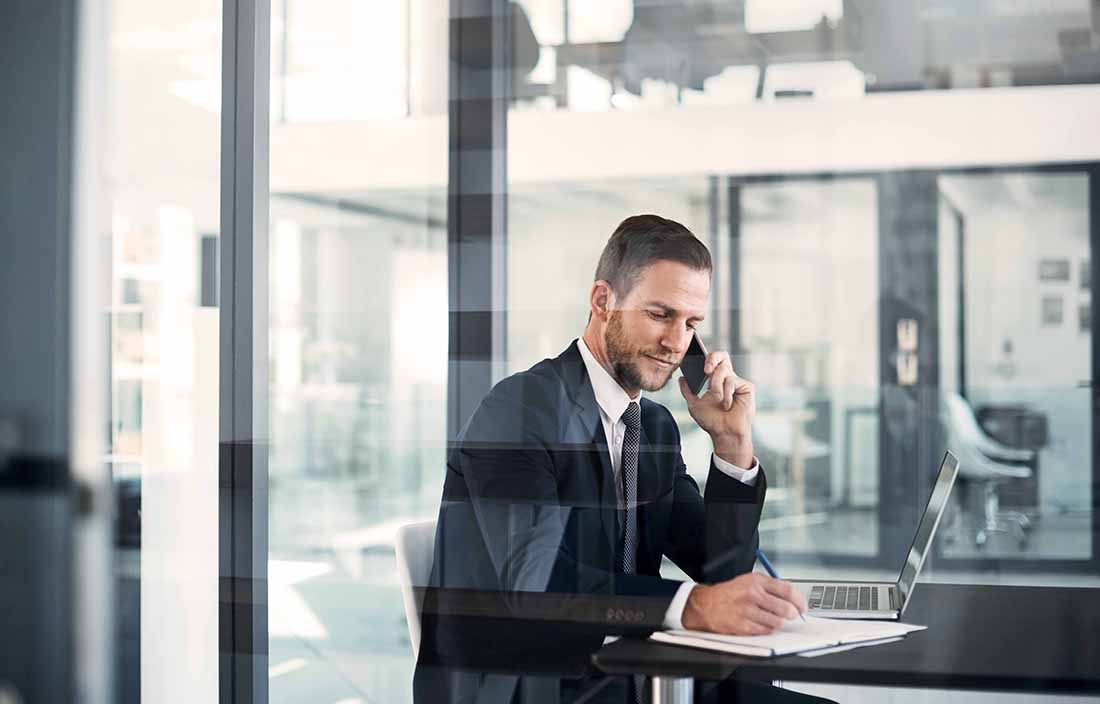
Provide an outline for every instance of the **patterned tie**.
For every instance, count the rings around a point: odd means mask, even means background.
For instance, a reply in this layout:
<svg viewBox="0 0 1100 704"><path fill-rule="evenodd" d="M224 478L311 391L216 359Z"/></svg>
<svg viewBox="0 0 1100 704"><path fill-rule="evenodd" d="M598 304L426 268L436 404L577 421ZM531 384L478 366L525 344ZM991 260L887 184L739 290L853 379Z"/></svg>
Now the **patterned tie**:
<svg viewBox="0 0 1100 704"><path fill-rule="evenodd" d="M640 405L636 402L630 402L621 417L626 427L623 443L620 466L621 489L620 496L624 510L624 517L622 531L622 548L619 566L624 574L633 574L636 570L636 554L638 546L637 505L637 480L640 439Z"/></svg>
<svg viewBox="0 0 1100 704"><path fill-rule="evenodd" d="M619 567L623 573L632 574L636 572L636 555L638 547L637 502L637 482L640 441L640 405L636 402L630 402L621 417L626 427L619 469L621 484L620 499L624 509L623 516L622 541ZM643 704L649 700L645 694L645 675L632 675L633 697L635 704Z"/></svg>

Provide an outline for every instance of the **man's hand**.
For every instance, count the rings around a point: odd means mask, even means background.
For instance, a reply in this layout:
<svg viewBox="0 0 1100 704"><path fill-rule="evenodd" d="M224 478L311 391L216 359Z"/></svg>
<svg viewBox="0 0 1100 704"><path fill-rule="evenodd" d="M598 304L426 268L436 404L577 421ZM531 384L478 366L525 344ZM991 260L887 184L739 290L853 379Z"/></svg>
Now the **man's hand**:
<svg viewBox="0 0 1100 704"><path fill-rule="evenodd" d="M689 412L698 425L710 435L714 443L715 453L724 460L743 468L751 467L753 460L751 425L755 412L755 388L752 383L738 376L733 369L729 354L723 351L716 351L708 354L704 367L709 379L708 390L697 398L682 376L679 381L681 392L687 402Z"/></svg>
<svg viewBox="0 0 1100 704"><path fill-rule="evenodd" d="M767 635L780 628L787 620L797 618L807 610L807 603L803 594L790 583L758 573L748 573L727 581L712 585L697 585L692 588L682 615L682 623L685 629L700 630L732 635Z"/></svg>

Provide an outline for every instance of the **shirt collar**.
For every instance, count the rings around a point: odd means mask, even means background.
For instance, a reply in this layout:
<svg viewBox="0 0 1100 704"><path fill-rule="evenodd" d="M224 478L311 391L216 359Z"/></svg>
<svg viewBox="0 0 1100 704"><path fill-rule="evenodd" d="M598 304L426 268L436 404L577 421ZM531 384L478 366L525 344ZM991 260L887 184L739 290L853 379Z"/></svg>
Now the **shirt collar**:
<svg viewBox="0 0 1100 704"><path fill-rule="evenodd" d="M632 399L594 357L583 338L578 338L577 343L590 381L592 385L596 401L602 412L614 422L618 422L631 401L640 401L640 392L636 399Z"/></svg>

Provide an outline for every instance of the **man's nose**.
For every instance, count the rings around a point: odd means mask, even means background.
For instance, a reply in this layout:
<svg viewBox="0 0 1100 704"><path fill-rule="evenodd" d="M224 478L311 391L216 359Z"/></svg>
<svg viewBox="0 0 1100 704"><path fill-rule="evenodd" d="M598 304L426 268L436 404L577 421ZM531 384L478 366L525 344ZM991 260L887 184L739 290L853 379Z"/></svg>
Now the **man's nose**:
<svg viewBox="0 0 1100 704"><path fill-rule="evenodd" d="M676 328L666 333L665 338L662 342L669 349L679 355L684 354L689 346L693 332L690 328L677 326Z"/></svg>

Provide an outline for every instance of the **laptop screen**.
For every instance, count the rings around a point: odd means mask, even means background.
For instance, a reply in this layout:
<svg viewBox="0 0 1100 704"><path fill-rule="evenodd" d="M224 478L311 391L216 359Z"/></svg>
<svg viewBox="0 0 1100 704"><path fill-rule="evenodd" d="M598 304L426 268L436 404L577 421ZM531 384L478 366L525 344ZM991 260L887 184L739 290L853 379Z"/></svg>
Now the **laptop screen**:
<svg viewBox="0 0 1100 704"><path fill-rule="evenodd" d="M951 452L947 452L941 464L937 479L931 493L928 503L919 523L913 543L902 568L898 584L902 607L907 603L917 576L930 549L934 533L946 506L948 498L958 472L958 460Z"/></svg>

